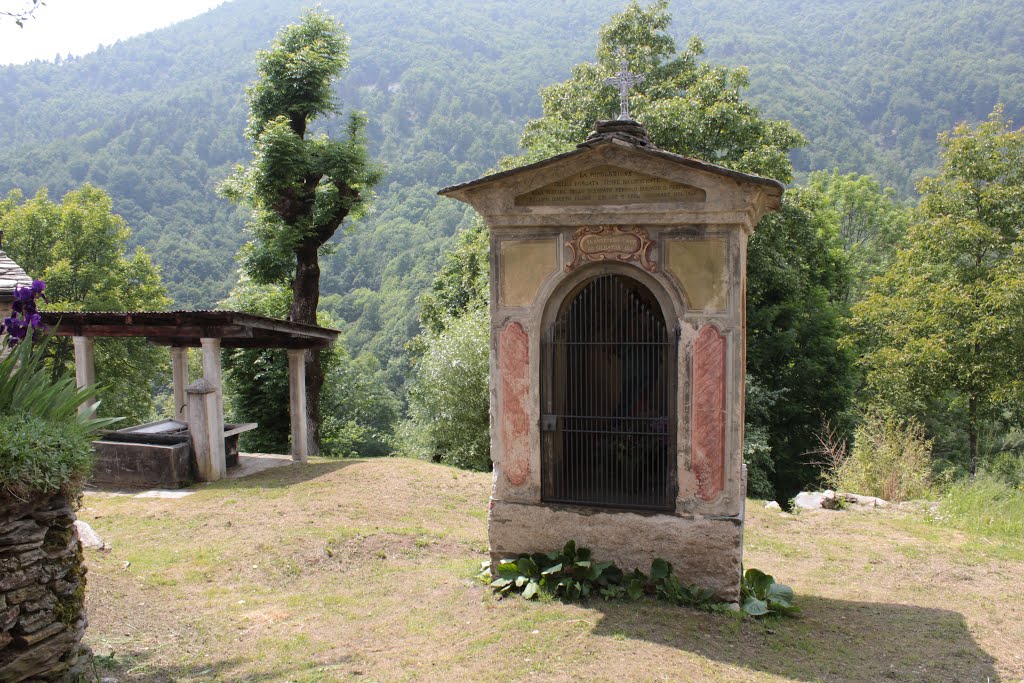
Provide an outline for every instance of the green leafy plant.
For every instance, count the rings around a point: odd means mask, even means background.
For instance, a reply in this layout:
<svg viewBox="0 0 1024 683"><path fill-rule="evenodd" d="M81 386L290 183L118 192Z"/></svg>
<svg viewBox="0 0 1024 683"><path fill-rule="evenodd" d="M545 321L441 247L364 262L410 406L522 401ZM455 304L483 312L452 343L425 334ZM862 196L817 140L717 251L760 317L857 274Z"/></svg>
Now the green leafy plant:
<svg viewBox="0 0 1024 683"><path fill-rule="evenodd" d="M825 456L824 482L835 490L874 496L896 502L931 497L935 492L932 482L932 442L927 438L924 426L914 418L903 420L895 418L876 409L869 409L854 434L854 445L848 456L844 449L834 449L835 456Z"/></svg>
<svg viewBox="0 0 1024 683"><path fill-rule="evenodd" d="M551 595L573 601L588 597L593 593L599 593L606 598L618 596L608 592L613 586L622 586L622 572L611 562L593 562L588 548L577 548L574 541L568 541L561 551L523 555L500 563L497 570L498 577L489 584L499 593L520 592L527 600L536 597L542 589Z"/></svg>
<svg viewBox="0 0 1024 683"><path fill-rule="evenodd" d="M66 373L53 382L45 362L46 351L52 336L44 336L40 341L20 343L11 350L9 354L0 361L0 414L28 413L43 419L61 420L76 416L80 404L95 397L100 389L95 386L79 389L72 374ZM93 418L97 404L93 404L92 409L75 422L82 436L90 436L120 418Z"/></svg>
<svg viewBox="0 0 1024 683"><path fill-rule="evenodd" d="M98 390L96 386L79 389L71 373L66 373L53 380L45 363L46 349L50 340L48 336L36 341L27 340L17 344L0 362L0 493L22 499L34 493L49 493L64 488L74 489L87 473L91 464L89 440L100 430L115 422L120 418L94 418L96 403L85 414L79 415L78 405L96 396Z"/></svg>
<svg viewBox="0 0 1024 683"><path fill-rule="evenodd" d="M521 593L525 599L533 599L543 594L573 602L596 596L606 600L617 599L638 600L646 595L677 605L705 611L725 612L731 610L727 604L716 600L714 591L710 588L680 583L670 562L660 558L653 560L649 576L638 569L626 573L611 561L595 562L589 548L579 547L570 539L561 550L544 553L523 554L500 562L496 570L497 578L492 578L489 561L483 564L480 576L499 594ZM743 611L753 616L775 613L790 614L798 611L794 603L792 590L757 570L749 570L745 576L743 587ZM747 610L747 575L752 580L750 595L761 602L750 602L751 610Z"/></svg>
<svg viewBox="0 0 1024 683"><path fill-rule="evenodd" d="M650 582L657 597L678 606L685 606L704 611L720 611L727 608L724 604L715 600L715 594L712 589L694 584L689 585L681 583L675 574L671 563L659 558L652 562L650 578Z"/></svg>
<svg viewBox="0 0 1024 683"><path fill-rule="evenodd" d="M442 333L426 333L422 338L423 354L408 385L409 417L399 428L397 443L399 453L410 456L463 468L487 471L491 466L490 453L488 380L490 319L486 308L476 308L455 319L450 320Z"/></svg>
<svg viewBox="0 0 1024 683"><path fill-rule="evenodd" d="M799 608L796 604L793 590L788 586L777 583L773 577L758 570L752 568L744 571L741 582L741 610L746 614L756 617L772 614L785 615L791 615L799 612Z"/></svg>

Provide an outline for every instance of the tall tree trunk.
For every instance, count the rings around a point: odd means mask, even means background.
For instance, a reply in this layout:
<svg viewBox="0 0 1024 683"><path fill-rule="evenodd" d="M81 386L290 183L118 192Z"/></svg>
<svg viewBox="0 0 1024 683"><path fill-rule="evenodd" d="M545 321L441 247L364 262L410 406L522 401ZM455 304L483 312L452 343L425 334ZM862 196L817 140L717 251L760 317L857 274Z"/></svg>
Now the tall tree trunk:
<svg viewBox="0 0 1024 683"><path fill-rule="evenodd" d="M319 243L315 238L305 237L297 250L296 272L293 284L293 301L291 311L291 319L295 322L315 325L319 298L320 272L318 258ZM308 439L309 455L318 455L320 451L320 392L323 382L320 349L310 349L305 352L305 379L307 399L306 407L309 435Z"/></svg>
<svg viewBox="0 0 1024 683"><path fill-rule="evenodd" d="M978 435L977 412L977 398L972 394L969 399L969 413L968 417L969 421L968 430L969 440L970 468L970 475L972 479L975 477L977 465Z"/></svg>

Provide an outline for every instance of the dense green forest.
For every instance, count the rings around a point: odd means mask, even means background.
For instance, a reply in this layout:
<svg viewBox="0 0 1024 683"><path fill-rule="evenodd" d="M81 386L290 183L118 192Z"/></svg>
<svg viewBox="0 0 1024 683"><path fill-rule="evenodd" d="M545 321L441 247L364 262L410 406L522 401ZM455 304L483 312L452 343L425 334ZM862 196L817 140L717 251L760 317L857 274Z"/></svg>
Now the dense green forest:
<svg viewBox="0 0 1024 683"><path fill-rule="evenodd" d="M1024 107L1024 8L1004 0L971 3L840 0L818 3L676 1L629 9L611 20L648 26L620 46L605 24L616 9L592 0L562 3L325 2L351 37L350 65L337 87L338 111L316 122L310 132L343 137L352 111L365 112L370 157L385 169L365 215L345 222L322 258L320 313L346 336L330 371L372 389L362 403L326 396L337 424L330 437L339 452L384 451L402 398L412 398L396 444L426 457L447 437L430 431L430 407L449 402L421 382L409 391L412 361L445 367L445 353L478 350L479 304L486 300L486 239L470 210L435 195L437 188L574 146L590 120L564 125L575 109L605 118L612 96L589 92L621 48L645 50L644 35L654 47L645 55L681 65L680 78L663 87L678 115L647 122L664 148L794 183L782 213L765 221L751 245L747 458L759 495L779 495L816 480L822 468L810 458L839 454L855 429L859 446L910 439L954 468L976 467L979 453L1018 453L1020 414L1012 377L994 384L979 364L987 326L976 325L962 364L948 362L956 335L940 341L942 354L915 375L894 355L905 343L898 330L918 323L913 302L928 302L931 290L903 292L901 271L936 255L914 255L915 241L935 221L980 220L947 189L997 179L1017 193L1016 151L958 167L978 125L1002 104L977 137L998 148ZM256 78L256 55L280 28L299 19L304 3L234 0L198 18L79 57L0 68L0 193L12 217L25 197L42 204L89 183L131 227L130 246L144 247L158 266L173 306L198 308L264 297L238 284L237 254L245 239L246 210L216 195L216 187L251 155L246 133L246 86ZM1002 330L1020 305L1013 293L985 305ZM258 384L264 358L229 358ZM1018 292L1015 261L1007 260L1001 280L997 291ZM1015 335L992 351L1003 367L1013 367ZM487 465L485 437L458 464ZM998 236L997 261L1012 252L1012 224ZM472 407L467 424L486 426L486 402ZM965 303L947 328L955 332L974 315ZM988 292L988 280L965 273L960 284ZM716 146L697 133L710 125L725 142ZM686 48L676 56L659 32ZM646 93L640 88L637 111L643 120ZM606 64L593 65L595 43ZM934 329L928 317L914 334ZM466 379L477 389L486 373ZM993 178L970 178L987 167Z"/></svg>
<svg viewBox="0 0 1024 683"><path fill-rule="evenodd" d="M433 2L325 2L324 7L343 22L351 38L351 65L337 93L344 106L366 111L372 154L388 168L373 213L337 239L336 253L324 262L323 308L344 322L352 350L374 352L390 369L389 382L396 388L404 375L403 346L418 331L415 298L427 288L455 231L470 221L463 207L434 196L438 187L478 176L515 149L524 122L540 113L539 88L566 78L570 65L589 58L598 27L615 8L594 0L565 3ZM108 192L133 231L132 241L150 251L177 307L209 307L226 297L237 276L234 255L243 240L244 211L215 196L214 186L246 158L244 86L255 78L254 56L282 26L297 19L305 3L234 0L198 18L76 58L0 68L0 197L16 187L30 196L43 186L55 198L87 181ZM1024 84L1016 77L1024 66L1024 7L1006 0L968 3L843 1L817 2L672 2L673 32L682 45L692 33L703 37L709 62L750 67L750 99L767 117L790 120L809 140L792 154L797 179L818 168L870 173L908 197L916 179L937 166L936 134L962 120L977 122L1002 100L1010 118L1018 118L1024 101ZM327 121L327 132L341 132L344 117Z"/></svg>

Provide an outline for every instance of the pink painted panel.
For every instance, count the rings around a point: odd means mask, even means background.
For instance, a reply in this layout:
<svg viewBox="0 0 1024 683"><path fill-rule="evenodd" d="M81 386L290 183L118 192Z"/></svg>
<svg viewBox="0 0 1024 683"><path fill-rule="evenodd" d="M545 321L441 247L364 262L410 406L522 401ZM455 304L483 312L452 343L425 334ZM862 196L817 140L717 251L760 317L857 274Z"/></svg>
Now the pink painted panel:
<svg viewBox="0 0 1024 683"><path fill-rule="evenodd" d="M519 322L512 322L499 333L498 348L498 367L500 382L500 426L502 438L501 468L510 484L521 487L530 477L529 404L530 389L529 362L529 337Z"/></svg>
<svg viewBox="0 0 1024 683"><path fill-rule="evenodd" d="M707 502L713 500L724 488L726 409L726 339L714 325L706 325L701 329L693 348L693 373L691 442L692 448L692 469L697 481L699 497Z"/></svg>

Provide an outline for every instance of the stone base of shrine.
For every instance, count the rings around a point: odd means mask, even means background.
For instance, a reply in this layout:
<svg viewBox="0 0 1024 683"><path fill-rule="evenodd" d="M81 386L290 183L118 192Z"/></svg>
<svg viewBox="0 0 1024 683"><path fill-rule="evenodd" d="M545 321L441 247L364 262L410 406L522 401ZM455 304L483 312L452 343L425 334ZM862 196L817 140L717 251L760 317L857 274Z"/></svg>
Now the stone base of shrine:
<svg viewBox="0 0 1024 683"><path fill-rule="evenodd" d="M690 515L655 514L595 508L516 503L492 499L489 517L489 542L492 567L497 567L500 560L524 553L546 552L561 549L568 540L574 540L578 546L590 548L596 561L612 560L627 573L636 567L649 574L652 560L661 558L670 562L681 582L714 589L718 600L736 603L740 600L739 588L742 558L743 517L705 517Z"/></svg>

